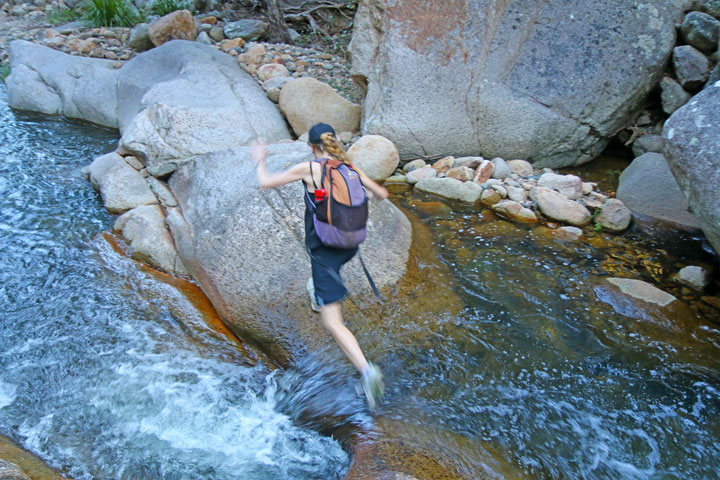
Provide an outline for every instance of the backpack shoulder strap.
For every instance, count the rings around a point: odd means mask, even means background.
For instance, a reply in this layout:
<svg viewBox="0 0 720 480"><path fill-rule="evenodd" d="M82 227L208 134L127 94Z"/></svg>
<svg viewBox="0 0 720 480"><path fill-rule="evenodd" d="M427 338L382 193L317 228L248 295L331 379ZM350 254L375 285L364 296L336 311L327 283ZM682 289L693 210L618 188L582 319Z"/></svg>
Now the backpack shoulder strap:
<svg viewBox="0 0 720 480"><path fill-rule="evenodd" d="M308 160L310 171L310 173L314 188L317 190L318 188L316 183L314 179L313 171L312 160L310 160L312 159ZM322 185L322 180L321 183Z"/></svg>

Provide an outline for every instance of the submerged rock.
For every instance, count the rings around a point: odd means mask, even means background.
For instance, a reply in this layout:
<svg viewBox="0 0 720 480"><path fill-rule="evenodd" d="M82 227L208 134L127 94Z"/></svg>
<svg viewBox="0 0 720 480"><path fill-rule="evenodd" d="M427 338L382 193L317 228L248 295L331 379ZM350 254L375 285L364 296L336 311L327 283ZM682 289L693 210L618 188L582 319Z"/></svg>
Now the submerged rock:
<svg viewBox="0 0 720 480"><path fill-rule="evenodd" d="M677 278L679 282L692 288L701 291L705 289L709 283L709 272L703 268L698 266L688 266L681 269L678 273Z"/></svg>

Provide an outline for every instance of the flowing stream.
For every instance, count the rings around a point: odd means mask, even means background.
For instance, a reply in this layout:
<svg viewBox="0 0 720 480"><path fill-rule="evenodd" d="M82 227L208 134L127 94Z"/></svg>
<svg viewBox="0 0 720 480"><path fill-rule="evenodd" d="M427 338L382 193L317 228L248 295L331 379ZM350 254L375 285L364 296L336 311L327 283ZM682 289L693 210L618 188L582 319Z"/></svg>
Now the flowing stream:
<svg viewBox="0 0 720 480"><path fill-rule="evenodd" d="M208 327L181 292L145 273L132 261L116 253L101 236L114 222L81 172L94 156L114 149L118 134L70 122L12 113L7 106L5 85L0 81L0 311L0 433L32 451L72 478L163 479L213 478L302 479L340 479L349 466L348 456L334 439L297 426L276 407L278 400L276 375L250 359L228 339Z"/></svg>
<svg viewBox="0 0 720 480"><path fill-rule="evenodd" d="M320 353L338 360L337 366L325 367L311 355L292 371L275 373L212 328L179 289L159 280L116 251L103 237L113 221L80 171L96 155L114 149L116 133L68 122L14 113L7 108L5 86L0 85L0 434L33 451L65 475L79 479L230 479L341 479L349 467L349 457L332 435L348 424L370 423L363 402L352 394L352 373L335 347ZM598 235L582 242L563 242L544 226L517 226L488 214L415 194L397 195L397 202L418 214L434 233L440 260L453 273L452 287L463 307L459 314L442 314L430 322L391 313L384 321L352 326L361 342L384 369L388 380L386 405L372 430L382 435L382 425L405 425L395 436L421 450L445 452L447 464L464 478L501 478L486 455L501 459L521 478L646 479L720 479L720 328L704 310L692 310L670 330L641 315L636 319L624 316L596 296L596 287L609 275L643 278L683 296L668 278L688 261L708 262L697 238L676 235L660 242L636 232L618 236ZM331 429L317 417L337 422Z"/></svg>

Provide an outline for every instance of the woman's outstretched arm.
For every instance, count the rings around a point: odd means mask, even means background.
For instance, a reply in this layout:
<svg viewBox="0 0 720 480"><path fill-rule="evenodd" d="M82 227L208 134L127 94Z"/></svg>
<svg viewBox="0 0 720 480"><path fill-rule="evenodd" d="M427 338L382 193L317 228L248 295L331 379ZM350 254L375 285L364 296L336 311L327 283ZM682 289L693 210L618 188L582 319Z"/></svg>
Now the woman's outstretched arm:
<svg viewBox="0 0 720 480"><path fill-rule="evenodd" d="M253 143L250 149L251 155L256 165L256 170L259 187L263 189L275 188L304 178L308 173L309 167L306 162L298 164L283 172L279 173L271 174L267 172L266 161L266 144L261 140Z"/></svg>
<svg viewBox="0 0 720 480"><path fill-rule="evenodd" d="M361 171L359 169L355 169L357 170L360 176L362 183L372 194L380 199L384 199L388 198L389 194L388 190L371 179Z"/></svg>

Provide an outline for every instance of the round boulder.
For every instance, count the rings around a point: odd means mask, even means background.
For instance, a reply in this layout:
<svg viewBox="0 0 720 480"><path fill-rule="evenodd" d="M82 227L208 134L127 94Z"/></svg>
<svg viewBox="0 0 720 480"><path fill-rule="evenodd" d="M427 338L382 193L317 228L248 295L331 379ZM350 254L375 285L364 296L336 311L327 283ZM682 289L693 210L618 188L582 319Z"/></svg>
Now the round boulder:
<svg viewBox="0 0 720 480"><path fill-rule="evenodd" d="M632 219L632 212L625 206L623 202L617 199L609 199L603 206L600 211L595 220L605 230L617 233L621 232L628 228Z"/></svg>
<svg viewBox="0 0 720 480"><path fill-rule="evenodd" d="M537 187L535 193L540 211L549 218L576 226L583 226L589 223L591 218L591 214L585 207L556 191L549 188Z"/></svg>
<svg viewBox="0 0 720 480"><path fill-rule="evenodd" d="M384 137L377 135L366 135L362 137L349 148L347 153L353 164L355 165L373 180L380 181L384 180L393 174L399 163L399 155L397 149L393 143Z"/></svg>
<svg viewBox="0 0 720 480"><path fill-rule="evenodd" d="M718 48L718 41L720 34L720 22L706 13L695 11L687 14L681 25L680 29L683 39L690 45L706 53L710 53Z"/></svg>
<svg viewBox="0 0 720 480"><path fill-rule="evenodd" d="M282 88L279 99L279 107L296 134L300 135L306 132L314 125L321 122L330 124L336 132L349 131L354 132L359 130L360 124L361 108L340 96L333 88L326 84L309 77L304 77L295 80Z"/></svg>
<svg viewBox="0 0 720 480"><path fill-rule="evenodd" d="M257 74L260 81L264 82L273 78L282 78L290 76L288 69L284 65L271 63L260 66L258 70Z"/></svg>
<svg viewBox="0 0 720 480"><path fill-rule="evenodd" d="M178 10L162 17L152 22L148 28L148 34L151 41L155 46L159 46L173 39L194 40L198 36L198 31L191 12L187 10Z"/></svg>

